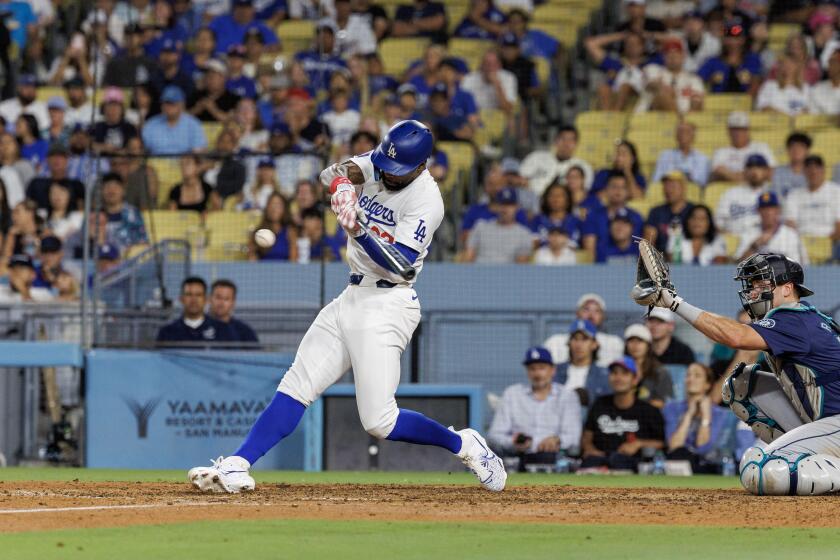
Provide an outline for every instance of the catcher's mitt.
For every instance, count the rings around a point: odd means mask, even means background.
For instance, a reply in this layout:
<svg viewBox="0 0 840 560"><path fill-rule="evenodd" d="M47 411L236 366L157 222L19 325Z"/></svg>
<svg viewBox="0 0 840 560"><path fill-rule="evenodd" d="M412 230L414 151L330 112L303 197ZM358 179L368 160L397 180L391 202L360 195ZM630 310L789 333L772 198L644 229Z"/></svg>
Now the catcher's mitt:
<svg viewBox="0 0 840 560"><path fill-rule="evenodd" d="M669 308L676 294L676 290L670 279L670 271L663 255L645 239L634 238L639 245L639 255L636 279L636 283L631 292L632 299L639 305L648 306L648 312L657 305Z"/></svg>

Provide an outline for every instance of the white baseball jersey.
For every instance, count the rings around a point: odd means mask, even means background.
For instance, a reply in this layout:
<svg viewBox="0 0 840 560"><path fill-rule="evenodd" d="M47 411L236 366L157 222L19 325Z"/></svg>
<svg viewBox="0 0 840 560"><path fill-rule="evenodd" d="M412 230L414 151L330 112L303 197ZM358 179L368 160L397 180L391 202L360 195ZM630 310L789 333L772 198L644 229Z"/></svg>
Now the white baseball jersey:
<svg viewBox="0 0 840 560"><path fill-rule="evenodd" d="M798 88L792 85L782 88L776 80L768 80L762 85L757 94L756 105L756 110L771 109L792 116L800 114L807 110L810 93L810 87L807 83Z"/></svg>
<svg viewBox="0 0 840 560"><path fill-rule="evenodd" d="M715 221L718 228L726 232L742 234L747 233L751 234L757 232L760 226L760 220L757 209L759 196L768 190L768 185L755 189L746 184L727 189L720 198L715 216Z"/></svg>
<svg viewBox="0 0 840 560"><path fill-rule="evenodd" d="M828 181L814 191L807 188L794 190L789 193L784 206L786 220L793 222L801 235L829 236L835 231L835 225L840 219L840 185Z"/></svg>
<svg viewBox="0 0 840 560"><path fill-rule="evenodd" d="M359 205L368 219L370 227L391 244L398 242L418 252L414 266L418 274L409 283L413 284L420 272L430 243L444 216L444 206L438 185L426 169L406 187L398 191L388 191L376 177L370 153L350 158L351 162L357 165L363 173L365 181L359 195ZM348 238L347 257L351 272L399 283L406 283L402 277L378 265L353 238Z"/></svg>
<svg viewBox="0 0 840 560"><path fill-rule="evenodd" d="M640 98L635 110L637 112L645 112L649 109L654 97L652 93L647 89L649 85L655 82L660 82L673 88L675 92L678 112L683 113L690 111L692 98L704 96L705 88L701 79L694 73L683 71L675 74L662 65L650 64L643 68L644 87L640 94Z"/></svg>
<svg viewBox="0 0 840 560"><path fill-rule="evenodd" d="M781 224L769 241L759 247L757 252L770 253L780 253L804 266L806 266L810 264L807 252L797 231L783 224ZM741 236L739 247L736 251L736 256L744 255L757 240L762 233L758 232L746 233Z"/></svg>
<svg viewBox="0 0 840 560"><path fill-rule="evenodd" d="M811 88L809 99L809 112L817 114L824 114L835 115L840 114L840 86L836 87L831 81L826 80L818 83Z"/></svg>
<svg viewBox="0 0 840 560"><path fill-rule="evenodd" d="M772 151L766 143L754 141L742 148L736 148L732 146L727 146L719 149L714 152L712 160L712 169L723 166L732 171L739 172L744 171L746 160L750 155L757 154L763 155L771 168L776 166Z"/></svg>

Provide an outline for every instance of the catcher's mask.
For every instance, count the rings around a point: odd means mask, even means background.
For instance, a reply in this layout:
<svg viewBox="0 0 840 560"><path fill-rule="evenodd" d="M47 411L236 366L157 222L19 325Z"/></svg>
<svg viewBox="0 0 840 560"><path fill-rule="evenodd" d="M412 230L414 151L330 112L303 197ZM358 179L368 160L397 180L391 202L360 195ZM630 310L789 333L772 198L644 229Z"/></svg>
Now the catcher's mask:
<svg viewBox="0 0 840 560"><path fill-rule="evenodd" d="M759 253L751 256L738 264L735 280L741 280L742 289L738 292L743 308L754 321L762 318L773 308L773 290L778 286L789 282L793 283L799 296L804 297L811 296L814 292L804 286L804 273L802 267L796 262L780 254L765 254ZM760 287L755 286L759 283L764 284Z"/></svg>

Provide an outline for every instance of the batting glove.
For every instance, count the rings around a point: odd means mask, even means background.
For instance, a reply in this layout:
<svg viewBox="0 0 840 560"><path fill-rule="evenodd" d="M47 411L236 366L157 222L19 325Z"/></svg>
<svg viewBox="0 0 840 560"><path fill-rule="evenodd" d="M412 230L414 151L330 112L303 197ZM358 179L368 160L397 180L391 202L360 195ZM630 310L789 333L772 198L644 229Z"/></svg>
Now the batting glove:
<svg viewBox="0 0 840 560"><path fill-rule="evenodd" d="M354 186L348 178L340 176L333 179L330 185L331 201L331 208L338 217L344 208L355 208L358 197Z"/></svg>
<svg viewBox="0 0 840 560"><path fill-rule="evenodd" d="M358 216L357 211L357 205L355 203L344 206L337 214L338 221L344 230L352 237L357 237L363 233L363 232L357 221Z"/></svg>

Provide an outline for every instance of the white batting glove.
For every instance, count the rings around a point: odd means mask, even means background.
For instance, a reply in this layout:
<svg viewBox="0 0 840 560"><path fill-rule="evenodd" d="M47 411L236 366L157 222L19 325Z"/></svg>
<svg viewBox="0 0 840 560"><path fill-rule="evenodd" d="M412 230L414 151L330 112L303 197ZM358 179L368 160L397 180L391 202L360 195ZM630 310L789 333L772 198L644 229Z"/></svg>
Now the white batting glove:
<svg viewBox="0 0 840 560"><path fill-rule="evenodd" d="M363 232L357 221L358 217L357 211L358 209L357 205L354 203L345 206L337 213L338 221L344 230L352 237L359 237Z"/></svg>
<svg viewBox="0 0 840 560"><path fill-rule="evenodd" d="M331 199L330 201L333 212L338 216L346 207L355 208L358 197L355 187L347 177L336 177L330 184Z"/></svg>

